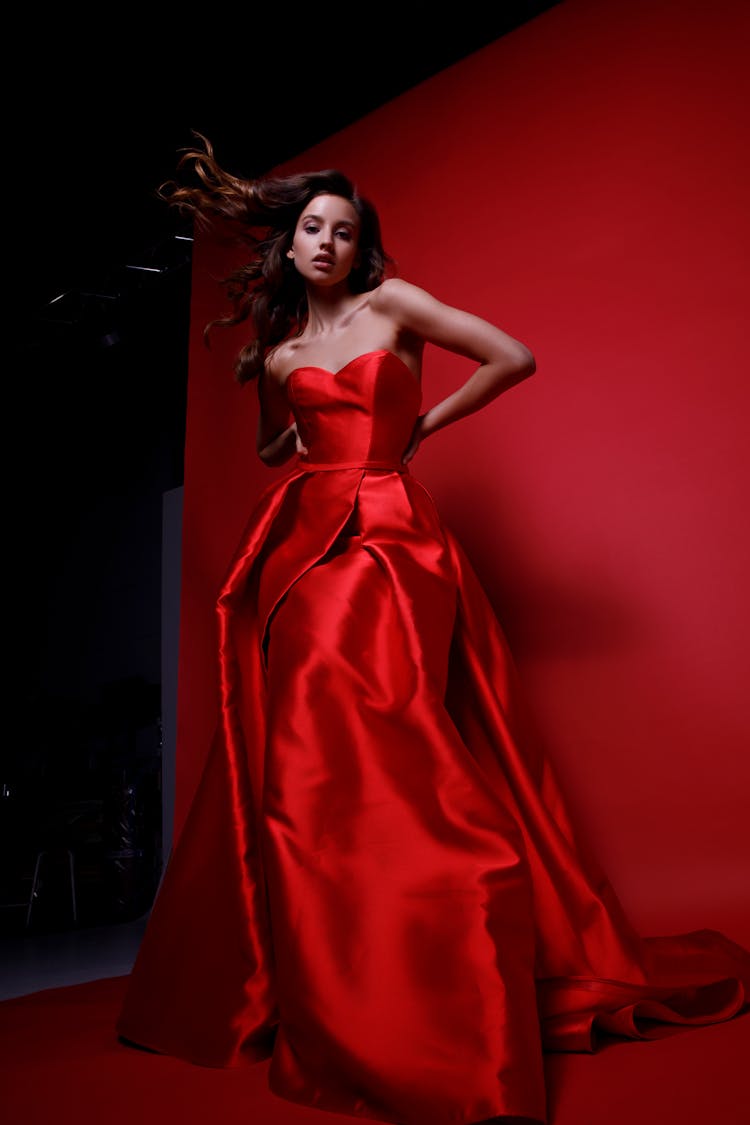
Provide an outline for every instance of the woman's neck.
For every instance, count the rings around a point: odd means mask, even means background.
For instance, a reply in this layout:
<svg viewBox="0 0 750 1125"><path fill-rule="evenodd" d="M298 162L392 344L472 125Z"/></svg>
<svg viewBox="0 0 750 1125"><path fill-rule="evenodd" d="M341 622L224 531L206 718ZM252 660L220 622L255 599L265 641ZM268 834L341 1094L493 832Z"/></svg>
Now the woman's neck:
<svg viewBox="0 0 750 1125"><path fill-rule="evenodd" d="M308 315L305 336L319 336L334 335L348 326L356 312L367 303L366 299L367 295L353 294L347 289L308 290Z"/></svg>

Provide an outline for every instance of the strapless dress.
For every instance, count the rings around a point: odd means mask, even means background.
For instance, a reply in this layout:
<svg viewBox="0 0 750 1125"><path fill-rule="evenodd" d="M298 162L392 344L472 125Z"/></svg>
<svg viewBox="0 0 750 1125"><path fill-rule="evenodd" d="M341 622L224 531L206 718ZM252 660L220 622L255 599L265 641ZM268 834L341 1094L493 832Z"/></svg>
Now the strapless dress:
<svg viewBox="0 0 750 1125"><path fill-rule="evenodd" d="M649 1039L728 1019L748 1006L750 953L714 929L651 938L636 933L603 869L578 837L554 769L535 737L506 638L472 566L426 490L401 461L422 403L419 384L399 356L383 349L358 356L338 371L300 366L285 387L307 454L257 499L218 598L222 696L216 732L192 808L170 857L131 976L117 1031L124 1040L203 1065L226 1068L270 1058L269 1087L281 1097L321 1109L405 1125L464 1125L502 1113L546 1120L543 1051L595 1051L605 1038Z"/></svg>

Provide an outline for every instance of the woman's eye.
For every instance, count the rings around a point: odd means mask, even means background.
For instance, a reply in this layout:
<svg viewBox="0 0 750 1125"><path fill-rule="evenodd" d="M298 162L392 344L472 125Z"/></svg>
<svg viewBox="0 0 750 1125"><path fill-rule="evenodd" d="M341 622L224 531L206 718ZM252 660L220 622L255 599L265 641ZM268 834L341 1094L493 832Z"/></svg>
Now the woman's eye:
<svg viewBox="0 0 750 1125"><path fill-rule="evenodd" d="M351 241L351 237L352 237L350 232L346 230L341 230L337 232L338 237L342 238L346 241Z"/></svg>
<svg viewBox="0 0 750 1125"><path fill-rule="evenodd" d="M307 225L303 228L306 233L317 233L319 228L317 226L310 224L312 225Z"/></svg>

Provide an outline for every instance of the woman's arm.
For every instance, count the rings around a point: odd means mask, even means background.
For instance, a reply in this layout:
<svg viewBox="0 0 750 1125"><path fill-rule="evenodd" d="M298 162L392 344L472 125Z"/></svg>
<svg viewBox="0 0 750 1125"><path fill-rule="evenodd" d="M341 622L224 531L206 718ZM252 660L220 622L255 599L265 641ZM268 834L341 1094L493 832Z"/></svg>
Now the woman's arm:
<svg viewBox="0 0 750 1125"><path fill-rule="evenodd" d="M443 303L421 288L400 279L388 279L380 288L378 295L378 309L395 321L402 332L476 361L479 366L461 386L422 415L415 433L416 445L407 452L412 457L420 440L456 421L479 410L497 397L535 372L535 359L528 347L489 321L466 311Z"/></svg>
<svg viewBox="0 0 750 1125"><path fill-rule="evenodd" d="M290 411L283 388L275 377L266 371L259 377L258 384L259 413L256 437L256 448L259 458L269 467L275 467L288 461L294 454L307 452L298 435L296 422L290 423Z"/></svg>
<svg viewBox="0 0 750 1125"><path fill-rule="evenodd" d="M308 452L300 443L295 422L289 426L270 442L258 450L258 457L269 467L274 467L282 464L289 460L295 453Z"/></svg>

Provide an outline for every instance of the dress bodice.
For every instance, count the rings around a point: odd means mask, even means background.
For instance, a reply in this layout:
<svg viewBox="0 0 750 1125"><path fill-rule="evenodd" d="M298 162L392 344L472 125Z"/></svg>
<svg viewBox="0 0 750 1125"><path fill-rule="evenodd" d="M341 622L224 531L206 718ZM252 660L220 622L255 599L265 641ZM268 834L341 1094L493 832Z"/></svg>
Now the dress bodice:
<svg viewBox="0 0 750 1125"><path fill-rule="evenodd" d="M386 348L359 355L335 372L315 366L300 366L292 371L286 382L287 395L302 441L309 453L299 458L299 467L378 467L403 469L401 459L408 445L422 400L420 385L402 359Z"/></svg>

